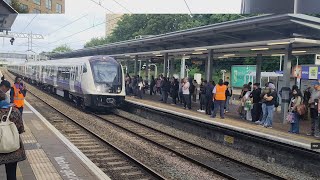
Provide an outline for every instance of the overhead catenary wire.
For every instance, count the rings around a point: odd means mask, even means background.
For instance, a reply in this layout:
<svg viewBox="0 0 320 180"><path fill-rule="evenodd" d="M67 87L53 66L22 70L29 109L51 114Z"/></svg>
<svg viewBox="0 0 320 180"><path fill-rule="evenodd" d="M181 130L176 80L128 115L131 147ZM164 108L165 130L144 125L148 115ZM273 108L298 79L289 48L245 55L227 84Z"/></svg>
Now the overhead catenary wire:
<svg viewBox="0 0 320 180"><path fill-rule="evenodd" d="M24 26L26 27L21 31L24 31L33 21L38 15L37 13L29 22L27 25L28 26Z"/></svg>
<svg viewBox="0 0 320 180"><path fill-rule="evenodd" d="M51 44L58 42L62 40L64 40L78 34L86 31L93 28L109 22L113 21L113 20L121 18L122 17L116 17L107 21L102 22L91 26L87 28L82 30L70 35L60 39L53 42L48 43L48 45Z"/></svg>
<svg viewBox="0 0 320 180"><path fill-rule="evenodd" d="M192 14L191 10L186 0L184 0L185 4L187 7L190 14L191 16Z"/></svg>
<svg viewBox="0 0 320 180"><path fill-rule="evenodd" d="M92 2L100 6L106 10L113 14L114 14L116 13L107 8L102 5L101 4L100 0L99 3L93 0L89 0Z"/></svg>
<svg viewBox="0 0 320 180"><path fill-rule="evenodd" d="M49 33L48 32L48 36L66 27L74 23L87 16L89 15L87 14L84 15L78 18L73 21L68 23L53 31Z"/></svg>
<svg viewBox="0 0 320 180"><path fill-rule="evenodd" d="M120 3L116 0L111 0L120 6L127 11L132 14L132 12L127 8Z"/></svg>

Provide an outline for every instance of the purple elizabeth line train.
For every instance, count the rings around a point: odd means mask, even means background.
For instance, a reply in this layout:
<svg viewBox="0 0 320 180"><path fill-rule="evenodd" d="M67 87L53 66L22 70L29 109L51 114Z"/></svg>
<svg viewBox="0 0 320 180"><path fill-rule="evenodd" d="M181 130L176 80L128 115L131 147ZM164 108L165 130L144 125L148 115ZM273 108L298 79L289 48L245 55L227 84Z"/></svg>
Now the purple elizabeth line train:
<svg viewBox="0 0 320 180"><path fill-rule="evenodd" d="M30 62L8 65L7 67L8 71L16 75L21 75L25 81L41 87L53 93L74 101L78 105L85 109L89 107L92 109L101 109L119 107L123 102L125 98L125 86L122 65L112 57L104 56L93 56L89 57L85 57L64 59L43 61Z"/></svg>

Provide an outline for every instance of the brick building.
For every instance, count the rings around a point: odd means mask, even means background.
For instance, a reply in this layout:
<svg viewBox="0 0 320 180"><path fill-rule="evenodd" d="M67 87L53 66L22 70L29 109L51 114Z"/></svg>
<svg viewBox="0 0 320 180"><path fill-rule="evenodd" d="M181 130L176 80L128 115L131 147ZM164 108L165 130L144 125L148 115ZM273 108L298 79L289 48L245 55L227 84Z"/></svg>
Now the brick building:
<svg viewBox="0 0 320 180"><path fill-rule="evenodd" d="M21 9L29 10L28 11L28 13L32 13L51 14L63 14L65 11L65 0L17 0L20 4ZM12 0L4 0L7 1L10 5Z"/></svg>

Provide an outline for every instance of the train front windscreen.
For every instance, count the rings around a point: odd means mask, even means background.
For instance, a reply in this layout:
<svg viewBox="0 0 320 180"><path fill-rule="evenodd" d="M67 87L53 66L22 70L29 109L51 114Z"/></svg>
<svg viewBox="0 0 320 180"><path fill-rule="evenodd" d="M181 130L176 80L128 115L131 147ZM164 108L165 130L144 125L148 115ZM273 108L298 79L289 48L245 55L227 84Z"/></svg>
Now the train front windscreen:
<svg viewBox="0 0 320 180"><path fill-rule="evenodd" d="M112 62L98 61L96 61L91 63L92 71L94 79L94 81L98 90L98 91L102 92L117 93L121 92L122 84L122 70L120 65Z"/></svg>

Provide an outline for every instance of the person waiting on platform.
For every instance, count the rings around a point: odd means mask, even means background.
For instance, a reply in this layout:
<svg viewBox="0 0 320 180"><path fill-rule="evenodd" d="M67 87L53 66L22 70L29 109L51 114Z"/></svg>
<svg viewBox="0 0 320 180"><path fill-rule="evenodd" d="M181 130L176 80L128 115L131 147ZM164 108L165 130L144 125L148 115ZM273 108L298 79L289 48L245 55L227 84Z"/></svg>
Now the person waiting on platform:
<svg viewBox="0 0 320 180"><path fill-rule="evenodd" d="M263 111L263 116L262 120L259 124L267 128L272 128L272 125L274 110L277 98L277 93L275 90L275 85L272 83L270 83L268 84L269 92L264 95L263 97L265 105L265 109Z"/></svg>
<svg viewBox="0 0 320 180"><path fill-rule="evenodd" d="M225 81L224 84L225 85L227 86L226 95L226 101L224 109L225 109L225 113L228 113L229 111L230 100L232 96L233 93L231 88L229 88L229 82L227 81Z"/></svg>
<svg viewBox="0 0 320 180"><path fill-rule="evenodd" d="M149 90L150 89L149 93L151 94L149 95L155 94L155 86L156 82L154 76L151 76L150 86Z"/></svg>
<svg viewBox="0 0 320 180"><path fill-rule="evenodd" d="M190 87L190 93L192 94L192 98L193 102L196 102L196 97L198 93L198 86L199 86L196 80L193 80L192 85Z"/></svg>
<svg viewBox="0 0 320 180"><path fill-rule="evenodd" d="M172 98L172 104L177 104L177 100L179 91L179 83L177 79L173 77L173 81L171 83L170 90L170 94Z"/></svg>
<svg viewBox="0 0 320 180"><path fill-rule="evenodd" d="M224 119L224 109L226 98L226 94L227 86L223 84L223 80L221 78L218 83L214 88L212 92L213 93L213 97L212 101L214 102L214 108L213 113L211 117L214 118L215 118L219 107L220 111L220 118L223 119Z"/></svg>
<svg viewBox="0 0 320 180"><path fill-rule="evenodd" d="M163 77L163 82L161 88L161 89L163 100L162 102L165 103L167 103L168 96L170 91L170 82L167 77Z"/></svg>
<svg viewBox="0 0 320 180"><path fill-rule="evenodd" d="M292 119L290 123L291 125L291 129L290 127L289 133L299 134L299 122L301 118L302 117L298 114L297 107L303 103L302 98L302 94L300 90L298 89L293 89L292 94L293 98L292 96L289 106L289 112L292 113Z"/></svg>
<svg viewBox="0 0 320 180"><path fill-rule="evenodd" d="M182 85L182 90L184 102L184 108L185 110L188 106L189 111L191 108L191 98L189 88L190 88L190 84L188 80L188 78L184 78L184 81Z"/></svg>
<svg viewBox="0 0 320 180"><path fill-rule="evenodd" d="M10 102L16 105L14 106L20 111L21 115L22 116L24 105L24 100L27 91L25 86L22 82L22 81L21 77L17 76L15 79L14 85L12 87L10 93Z"/></svg>
<svg viewBox="0 0 320 180"><path fill-rule="evenodd" d="M207 99L206 104L207 102L206 107L206 113L207 115L211 115L214 108L213 101L212 102L213 96L212 92L215 86L215 82L213 80L212 82L208 81L206 88L206 101Z"/></svg>
<svg viewBox="0 0 320 180"><path fill-rule="evenodd" d="M138 94L137 92L137 98L138 96L141 100L142 98L143 90L145 86L145 84L141 76L138 80L137 90Z"/></svg>
<svg viewBox="0 0 320 180"><path fill-rule="evenodd" d="M250 96L253 100L253 107L251 111L252 121L255 122L259 121L262 109L261 96L261 92L260 83L254 83L253 86L253 90L250 95Z"/></svg>
<svg viewBox="0 0 320 180"><path fill-rule="evenodd" d="M306 135L317 137L315 138L319 138L320 137L319 128L319 123L318 106L319 101L320 97L320 82L314 82L313 85L314 85L314 89L312 90L310 99L309 100L310 111L311 121L311 132Z"/></svg>
<svg viewBox="0 0 320 180"><path fill-rule="evenodd" d="M26 160L26 156L23 144L20 137L19 136L20 144L20 148L17 150L13 152L7 153L0 153L0 165L5 165L7 180L16 180L17 163L21 161ZM9 120L13 122L16 126L18 130L19 135L20 134L24 132L24 128L21 116L21 114L17 108L13 107L12 111L9 117ZM4 100L5 94L1 92L0 99L0 117L2 117L8 114L11 106L14 106L14 104L10 104Z"/></svg>
<svg viewBox="0 0 320 180"><path fill-rule="evenodd" d="M200 109L196 111L200 112L204 112L202 113L206 112L205 110L207 105L206 92L207 81L206 80L202 80L202 82L200 86L200 90L199 94L200 98Z"/></svg>

